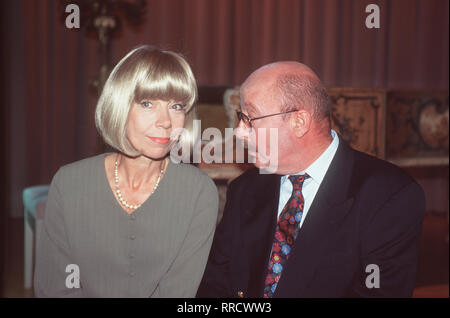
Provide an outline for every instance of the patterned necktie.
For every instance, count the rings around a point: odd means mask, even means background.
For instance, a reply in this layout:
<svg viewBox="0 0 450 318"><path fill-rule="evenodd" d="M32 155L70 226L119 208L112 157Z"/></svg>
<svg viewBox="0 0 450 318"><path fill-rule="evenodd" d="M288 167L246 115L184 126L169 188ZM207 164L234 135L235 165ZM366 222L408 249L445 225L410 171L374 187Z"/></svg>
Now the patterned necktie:
<svg viewBox="0 0 450 318"><path fill-rule="evenodd" d="M299 230L299 224L302 218L304 206L304 199L302 193L302 188L304 181L309 177L308 173L303 175L298 175L288 176L293 186L293 191L291 196L284 207L278 219L273 242L271 256L268 265L268 269L265 281L264 294L264 298L272 298L275 291L283 270L289 258L291 250Z"/></svg>

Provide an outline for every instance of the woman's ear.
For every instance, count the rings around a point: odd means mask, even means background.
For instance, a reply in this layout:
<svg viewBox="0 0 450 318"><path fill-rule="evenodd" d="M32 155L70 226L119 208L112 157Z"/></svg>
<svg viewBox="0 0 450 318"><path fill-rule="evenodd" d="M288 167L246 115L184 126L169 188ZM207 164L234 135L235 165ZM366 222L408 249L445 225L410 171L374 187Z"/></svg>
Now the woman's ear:
<svg viewBox="0 0 450 318"><path fill-rule="evenodd" d="M304 135L310 130L312 118L311 114L305 110L300 110L298 111L293 113L290 120L291 128L293 131L296 137L300 138Z"/></svg>

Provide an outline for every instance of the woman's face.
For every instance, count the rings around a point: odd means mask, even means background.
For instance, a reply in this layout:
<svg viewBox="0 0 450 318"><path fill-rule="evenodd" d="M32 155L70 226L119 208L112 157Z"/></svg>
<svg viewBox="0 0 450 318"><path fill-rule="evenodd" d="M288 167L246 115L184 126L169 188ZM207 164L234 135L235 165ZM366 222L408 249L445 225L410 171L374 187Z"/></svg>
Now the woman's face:
<svg viewBox="0 0 450 318"><path fill-rule="evenodd" d="M172 147L177 142L177 138L181 129L184 125L185 116L184 105L178 102L170 101L144 99L133 104L129 114L127 125L127 136L131 144L143 155L152 159L160 159L166 156ZM178 133L171 136L172 132Z"/></svg>

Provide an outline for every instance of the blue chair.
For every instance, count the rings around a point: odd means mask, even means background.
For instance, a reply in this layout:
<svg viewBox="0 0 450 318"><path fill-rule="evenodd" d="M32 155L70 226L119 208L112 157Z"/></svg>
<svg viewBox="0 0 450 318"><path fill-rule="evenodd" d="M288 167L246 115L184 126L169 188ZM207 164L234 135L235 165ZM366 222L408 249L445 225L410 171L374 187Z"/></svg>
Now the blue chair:
<svg viewBox="0 0 450 318"><path fill-rule="evenodd" d="M49 185L40 185L29 187L24 189L23 193L24 215L24 285L26 289L32 288L32 282L34 258L34 241L36 229L36 220L43 217L43 213L37 213L37 208L41 207L42 208L46 201L49 189Z"/></svg>

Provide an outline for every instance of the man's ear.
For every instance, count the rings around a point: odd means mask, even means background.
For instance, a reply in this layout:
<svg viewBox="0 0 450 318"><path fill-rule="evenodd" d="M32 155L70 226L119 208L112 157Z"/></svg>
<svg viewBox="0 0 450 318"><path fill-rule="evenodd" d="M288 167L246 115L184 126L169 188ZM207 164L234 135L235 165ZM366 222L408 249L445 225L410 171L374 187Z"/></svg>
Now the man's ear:
<svg viewBox="0 0 450 318"><path fill-rule="evenodd" d="M296 137L301 137L307 133L310 130L312 118L311 114L305 110L300 110L298 111L293 113L290 120L291 128L293 131Z"/></svg>

